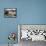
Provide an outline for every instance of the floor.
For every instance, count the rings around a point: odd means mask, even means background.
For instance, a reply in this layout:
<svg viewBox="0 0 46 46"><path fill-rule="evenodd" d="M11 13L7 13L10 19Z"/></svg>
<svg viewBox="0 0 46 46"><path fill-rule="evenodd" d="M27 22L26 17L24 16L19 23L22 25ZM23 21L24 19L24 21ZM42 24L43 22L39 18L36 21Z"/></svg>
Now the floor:
<svg viewBox="0 0 46 46"><path fill-rule="evenodd" d="M0 44L0 46L8 46L8 44ZM18 46L18 44L14 44L16 45L9 45L12 46Z"/></svg>
<svg viewBox="0 0 46 46"><path fill-rule="evenodd" d="M31 40L26 41L22 40L21 39L20 46L46 46L46 42L44 41L36 41L32 42Z"/></svg>
<svg viewBox="0 0 46 46"><path fill-rule="evenodd" d="M32 42L31 40L25 41L26 40L21 40L19 44L14 44L14 46L46 46L46 42L44 41L36 41ZM6 44L0 44L0 46L9 46ZM11 45L10 44L10 46L11 46Z"/></svg>

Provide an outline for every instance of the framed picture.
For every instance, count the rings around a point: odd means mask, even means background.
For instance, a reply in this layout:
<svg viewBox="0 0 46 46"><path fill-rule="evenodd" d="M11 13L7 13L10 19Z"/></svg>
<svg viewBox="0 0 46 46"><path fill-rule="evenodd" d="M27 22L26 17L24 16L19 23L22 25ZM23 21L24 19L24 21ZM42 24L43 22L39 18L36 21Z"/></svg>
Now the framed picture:
<svg viewBox="0 0 46 46"><path fill-rule="evenodd" d="M17 15L17 8L4 8L4 17L13 18L15 18Z"/></svg>
<svg viewBox="0 0 46 46"><path fill-rule="evenodd" d="M25 40L38 41L46 41L46 25L44 24L39 25L41 24L34 24L36 25L32 24L21 24L19 25L18 26L18 34L21 34L19 35L18 36L19 40L20 38L19 43L21 40ZM20 37L19 38L19 36L20 36Z"/></svg>

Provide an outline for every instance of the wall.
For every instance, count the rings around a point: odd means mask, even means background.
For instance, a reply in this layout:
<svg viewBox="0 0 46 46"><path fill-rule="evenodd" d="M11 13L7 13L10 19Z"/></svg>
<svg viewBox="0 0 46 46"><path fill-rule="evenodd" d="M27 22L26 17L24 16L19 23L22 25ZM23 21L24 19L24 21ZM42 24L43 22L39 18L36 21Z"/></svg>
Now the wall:
<svg viewBox="0 0 46 46"><path fill-rule="evenodd" d="M7 44L8 42L7 35L8 37L9 32L18 32L17 27L18 24L46 24L46 0L0 0L0 44ZM4 11L4 8L17 8L17 17L15 18L4 18L4 13L3 15Z"/></svg>
<svg viewBox="0 0 46 46"><path fill-rule="evenodd" d="M0 44L7 44L9 42L8 39L8 34L11 32L16 32L16 35L18 31L17 30L17 24L19 23L18 19L19 21L19 16L17 14L17 18L4 18L4 8L17 8L17 2L15 2L12 0L1 0L0 3ZM16 38L16 42L19 42L17 40ZM15 4L16 4L16 5L15 6ZM18 12L17 11L17 13L18 13Z"/></svg>
<svg viewBox="0 0 46 46"><path fill-rule="evenodd" d="M21 7L21 15L20 13L21 17L20 23L23 24L46 24L46 0L26 0L24 1L20 1L21 4L22 2Z"/></svg>

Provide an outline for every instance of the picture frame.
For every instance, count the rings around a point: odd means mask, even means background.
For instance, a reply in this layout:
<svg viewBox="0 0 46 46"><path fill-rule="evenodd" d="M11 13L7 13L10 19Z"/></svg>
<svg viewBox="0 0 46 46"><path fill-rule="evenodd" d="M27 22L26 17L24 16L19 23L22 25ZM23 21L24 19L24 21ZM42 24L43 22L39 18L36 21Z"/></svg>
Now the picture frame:
<svg viewBox="0 0 46 46"><path fill-rule="evenodd" d="M19 43L21 40L25 40L28 41L26 40L37 41L46 41L46 24L19 24L18 27L18 35L19 41L18 39ZM27 33L25 35L25 30ZM29 36L27 37L25 39L25 36ZM28 29L28 33L27 31ZM36 36L37 36L37 37L36 38Z"/></svg>
<svg viewBox="0 0 46 46"><path fill-rule="evenodd" d="M4 8L4 17L7 18L16 18L17 14L17 8Z"/></svg>

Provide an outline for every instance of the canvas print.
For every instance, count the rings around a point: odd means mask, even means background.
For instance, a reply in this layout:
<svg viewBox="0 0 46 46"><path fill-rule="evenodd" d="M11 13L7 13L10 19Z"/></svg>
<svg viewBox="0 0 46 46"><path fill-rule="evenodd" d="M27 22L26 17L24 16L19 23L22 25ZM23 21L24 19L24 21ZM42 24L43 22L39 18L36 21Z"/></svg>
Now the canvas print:
<svg viewBox="0 0 46 46"><path fill-rule="evenodd" d="M18 40L16 32L10 32L8 35L7 40L8 38L8 46L12 46L18 43Z"/></svg>
<svg viewBox="0 0 46 46"><path fill-rule="evenodd" d="M20 42L21 40L25 40L38 41L46 41L46 25L28 25L24 24L26 25L21 25L19 26L20 28L19 32L20 30Z"/></svg>
<svg viewBox="0 0 46 46"><path fill-rule="evenodd" d="M9 17L13 18L17 16L17 9L15 8L4 8L4 17Z"/></svg>

